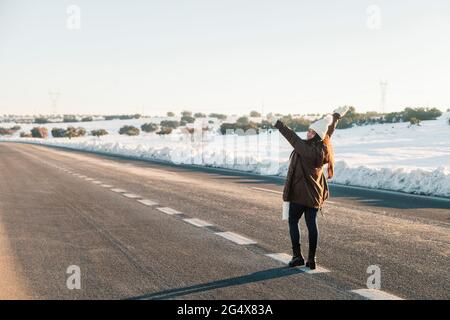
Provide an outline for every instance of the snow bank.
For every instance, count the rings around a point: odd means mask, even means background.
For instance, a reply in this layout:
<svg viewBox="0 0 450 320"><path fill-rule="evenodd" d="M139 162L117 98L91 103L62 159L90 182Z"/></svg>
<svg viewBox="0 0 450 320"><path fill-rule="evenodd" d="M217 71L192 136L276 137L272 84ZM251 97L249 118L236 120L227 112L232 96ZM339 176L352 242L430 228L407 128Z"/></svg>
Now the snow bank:
<svg viewBox="0 0 450 320"><path fill-rule="evenodd" d="M421 126L409 127L407 123L374 125L335 131L333 138L336 162L333 182L349 185L427 195L450 197L450 126L447 121L450 113L446 113L436 121L423 121ZM192 142L190 136L178 134L163 136L143 133L136 137L121 136L117 134L118 129L124 122L109 121L104 123L99 122L88 124L96 128L107 128L112 134L101 138L87 137L73 139L61 138L38 139L11 137L2 140L25 142L66 147L78 150L98 152L107 154L131 156L136 158L160 160L178 164L192 164L233 169L265 175L286 175L292 148L280 135L277 131L250 136L208 134L199 142ZM131 120L127 124L139 125L142 121ZM304 139L305 133L299 133Z"/></svg>

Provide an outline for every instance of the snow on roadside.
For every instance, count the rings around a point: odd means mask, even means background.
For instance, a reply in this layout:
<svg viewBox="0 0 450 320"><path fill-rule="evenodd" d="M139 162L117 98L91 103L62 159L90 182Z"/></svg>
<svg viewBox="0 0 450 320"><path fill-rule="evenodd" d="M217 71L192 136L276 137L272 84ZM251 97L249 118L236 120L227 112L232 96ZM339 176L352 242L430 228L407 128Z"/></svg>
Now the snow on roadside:
<svg viewBox="0 0 450 320"><path fill-rule="evenodd" d="M336 131L333 137L333 143L336 155L335 176L332 182L349 185L405 192L416 194L450 197L450 126L447 121L450 113L446 113L436 121L423 121L421 126L409 128L407 123L376 125L366 126ZM108 154L129 156L144 159L151 159L183 164L193 164L239 170L265 175L275 175L286 176L289 158L292 148L276 131L270 134L265 133L257 136L225 136L210 134L203 143L191 143L190 137L177 134L162 137L155 134L142 134L136 137L121 136L115 133L101 138L87 137L71 139L61 138L37 139L12 137L1 140L17 141L65 147ZM108 130L117 132L119 123L108 122ZM98 123L94 126L101 128L103 123ZM305 133L298 133L304 138Z"/></svg>

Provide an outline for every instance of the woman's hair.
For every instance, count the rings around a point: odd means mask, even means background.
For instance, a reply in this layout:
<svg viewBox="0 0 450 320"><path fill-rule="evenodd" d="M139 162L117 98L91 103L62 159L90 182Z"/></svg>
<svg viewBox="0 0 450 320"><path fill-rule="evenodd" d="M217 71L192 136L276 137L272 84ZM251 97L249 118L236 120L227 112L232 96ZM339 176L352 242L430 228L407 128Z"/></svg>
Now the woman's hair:
<svg viewBox="0 0 450 320"><path fill-rule="evenodd" d="M326 146L325 159L325 163L329 164L328 165L328 170L327 175L328 173L328 179L331 179L334 175L334 153L333 149L329 135L326 135L323 141L324 146Z"/></svg>

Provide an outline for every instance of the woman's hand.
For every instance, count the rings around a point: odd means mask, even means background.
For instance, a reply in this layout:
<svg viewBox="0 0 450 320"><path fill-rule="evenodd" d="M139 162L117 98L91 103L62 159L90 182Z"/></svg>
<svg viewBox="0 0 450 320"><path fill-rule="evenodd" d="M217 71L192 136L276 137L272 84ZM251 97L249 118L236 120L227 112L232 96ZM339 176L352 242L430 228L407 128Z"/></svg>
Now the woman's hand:
<svg viewBox="0 0 450 320"><path fill-rule="evenodd" d="M333 114L338 114L341 119L347 112L348 112L350 108L347 106L343 106L338 108L333 111Z"/></svg>

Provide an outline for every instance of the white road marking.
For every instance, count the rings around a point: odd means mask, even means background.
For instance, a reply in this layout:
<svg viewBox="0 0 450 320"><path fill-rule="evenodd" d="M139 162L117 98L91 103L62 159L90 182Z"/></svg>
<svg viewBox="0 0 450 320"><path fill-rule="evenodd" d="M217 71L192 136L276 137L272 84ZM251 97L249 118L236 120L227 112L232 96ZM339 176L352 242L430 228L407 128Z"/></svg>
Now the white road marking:
<svg viewBox="0 0 450 320"><path fill-rule="evenodd" d="M136 200L139 202L147 206L151 206L158 205L158 203L154 201L147 199L142 199L140 200Z"/></svg>
<svg viewBox="0 0 450 320"><path fill-rule="evenodd" d="M199 219L193 218L189 219L182 219L186 222L195 226L200 227L204 227L213 226L213 224L209 224L211 223Z"/></svg>
<svg viewBox="0 0 450 320"><path fill-rule="evenodd" d="M403 299L399 297L394 295L380 290L374 289L360 289L356 290L352 290L350 291L366 298L370 300L403 300Z"/></svg>
<svg viewBox="0 0 450 320"><path fill-rule="evenodd" d="M97 180L91 182L94 184L101 184L104 182L99 181L95 181Z"/></svg>
<svg viewBox="0 0 450 320"><path fill-rule="evenodd" d="M169 215L173 215L182 214L182 213L174 209L167 207L160 207L156 209L158 210L165 213Z"/></svg>
<svg viewBox="0 0 450 320"><path fill-rule="evenodd" d="M114 186L106 184L102 184L99 186L106 188L111 188Z"/></svg>
<svg viewBox="0 0 450 320"><path fill-rule="evenodd" d="M114 188L110 190L117 193L126 193L127 191L122 189Z"/></svg>
<svg viewBox="0 0 450 320"><path fill-rule="evenodd" d="M251 189L262 191L278 194L282 194L282 192L280 191L268 189L256 187L251 187Z"/></svg>
<svg viewBox="0 0 450 320"><path fill-rule="evenodd" d="M224 238L240 245L256 244L257 242L255 241L235 233L231 232L219 232L215 234L218 235Z"/></svg>
<svg viewBox="0 0 450 320"><path fill-rule="evenodd" d="M135 199L142 198L141 196L134 194L129 193L125 193L122 195L128 198Z"/></svg>
<svg viewBox="0 0 450 320"><path fill-rule="evenodd" d="M91 178L85 178L86 181L92 181L95 179Z"/></svg>
<svg viewBox="0 0 450 320"><path fill-rule="evenodd" d="M265 255L273 259L281 262L287 265L291 259L291 256L285 253L276 253L272 254L267 254ZM298 267L298 269L305 273L311 274L322 273L327 273L331 271L329 270L324 268L316 265L316 269L312 270L304 266L301 267Z"/></svg>

